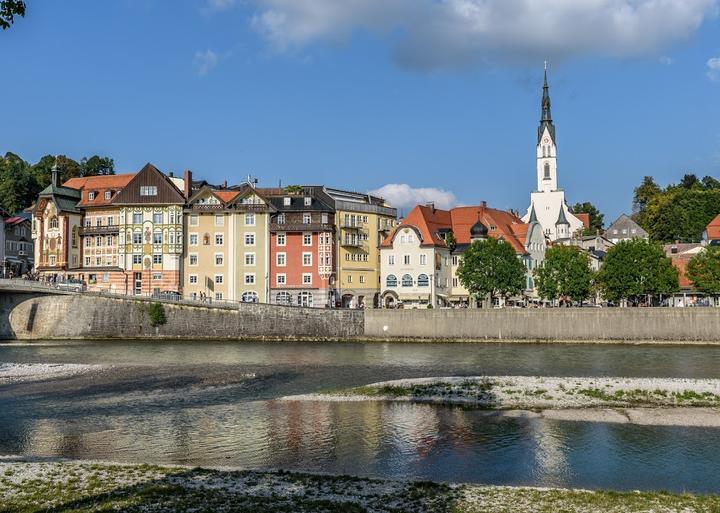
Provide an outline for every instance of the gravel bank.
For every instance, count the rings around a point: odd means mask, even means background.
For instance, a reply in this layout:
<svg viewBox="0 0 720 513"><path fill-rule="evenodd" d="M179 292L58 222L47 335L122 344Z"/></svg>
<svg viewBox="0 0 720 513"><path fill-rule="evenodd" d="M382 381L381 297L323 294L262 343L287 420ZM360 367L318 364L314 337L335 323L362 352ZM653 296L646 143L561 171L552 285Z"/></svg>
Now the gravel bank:
<svg viewBox="0 0 720 513"><path fill-rule="evenodd" d="M0 384L14 383L71 377L83 374L99 371L107 367L100 365L66 364L22 364L0 363Z"/></svg>
<svg viewBox="0 0 720 513"><path fill-rule="evenodd" d="M260 511L350 513L448 513L496 513L514 511L533 513L550 512L617 513L640 512L649 513L712 512L720 509L720 497L636 492L625 493L579 490L527 488L436 484L429 482L412 482L279 472L242 471L225 469L208 470L173 467L138 466L83 462L33 461L0 457L0 510L5 512L36 511L98 511L208 512L213 511L256 512Z"/></svg>

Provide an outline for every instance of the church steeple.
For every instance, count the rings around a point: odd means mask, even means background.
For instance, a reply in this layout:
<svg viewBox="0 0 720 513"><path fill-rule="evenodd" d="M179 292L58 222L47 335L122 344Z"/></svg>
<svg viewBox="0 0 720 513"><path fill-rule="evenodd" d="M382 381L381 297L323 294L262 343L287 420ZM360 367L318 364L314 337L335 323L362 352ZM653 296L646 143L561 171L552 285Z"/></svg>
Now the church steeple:
<svg viewBox="0 0 720 513"><path fill-rule="evenodd" d="M541 103L541 116L540 125L538 129L538 143L539 145L546 127L547 128L554 143L555 141L555 128L552 120L551 109L551 101L549 93L549 89L547 73L547 60L545 63L543 93Z"/></svg>

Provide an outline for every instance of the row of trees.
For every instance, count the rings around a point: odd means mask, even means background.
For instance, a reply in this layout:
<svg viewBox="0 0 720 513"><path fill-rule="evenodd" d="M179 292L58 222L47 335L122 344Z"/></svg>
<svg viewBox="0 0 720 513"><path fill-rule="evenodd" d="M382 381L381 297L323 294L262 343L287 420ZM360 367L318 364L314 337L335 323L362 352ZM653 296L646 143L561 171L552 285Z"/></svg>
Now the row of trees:
<svg viewBox="0 0 720 513"><path fill-rule="evenodd" d="M43 157L35 164L30 164L15 154L9 152L0 158L0 208L10 213L14 213L30 206L36 199L38 194L51 183L52 175L51 169L57 160L61 182L74 177L108 174L114 174L114 163L112 159L107 157L94 156L82 159L78 162L63 155L57 156L47 155Z"/></svg>
<svg viewBox="0 0 720 513"><path fill-rule="evenodd" d="M533 272L537 288L542 299L572 302L581 302L600 293L605 300L616 302L626 300L636 304L646 301L655 302L664 296L672 295L679 290L679 273L659 244L637 239L621 242L609 250L602 268L597 273L591 269L589 256L578 248L571 246L553 246L547 250L544 264ZM466 250L458 270L458 279L469 292L478 299L516 296L521 294L526 285L526 268L517 257L514 250L510 245L491 238L485 241L476 241ZM711 295L720 294L720 248L710 247L690 260L687 269L687 275L697 289Z"/></svg>

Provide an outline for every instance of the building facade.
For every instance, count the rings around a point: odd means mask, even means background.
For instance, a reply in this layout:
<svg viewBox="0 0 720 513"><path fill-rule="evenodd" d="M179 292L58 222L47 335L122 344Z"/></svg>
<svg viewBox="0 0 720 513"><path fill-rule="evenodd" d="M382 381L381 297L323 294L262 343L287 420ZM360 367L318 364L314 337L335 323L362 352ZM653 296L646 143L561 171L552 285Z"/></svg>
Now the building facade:
<svg viewBox="0 0 720 513"><path fill-rule="evenodd" d="M533 211L545 234L551 241L570 238L584 227L583 222L572 213L567 205L564 190L559 187L558 176L557 155L556 132L551 113L551 103L546 68L541 105L541 118L537 133L536 160L537 188L531 195L530 205L523 219L524 222L529 222Z"/></svg>
<svg viewBox="0 0 720 513"><path fill-rule="evenodd" d="M641 239L648 240L649 234L642 228L631 218L627 214L622 214L619 218L612 223L605 231L605 237L611 241L614 245L623 240Z"/></svg>
<svg viewBox="0 0 720 513"><path fill-rule="evenodd" d="M270 254L268 229L272 206L253 186L245 185L234 189L216 189L206 185L192 195L184 211L186 231L186 249L183 260L183 290L185 298L221 301L264 302L269 301L269 264Z"/></svg>
<svg viewBox="0 0 720 513"><path fill-rule="evenodd" d="M335 215L335 235L337 271L337 306L349 308L371 308L380 306L381 277L380 246L387 235L397 224L397 209L393 208L383 199L375 196L325 187L324 192L334 201Z"/></svg>
<svg viewBox="0 0 720 513"><path fill-rule="evenodd" d="M17 215L7 217L3 219L4 253L2 257L3 267L3 275L7 277L20 277L33 271L34 265L34 251L32 239L32 224L31 217L27 214L22 213Z"/></svg>

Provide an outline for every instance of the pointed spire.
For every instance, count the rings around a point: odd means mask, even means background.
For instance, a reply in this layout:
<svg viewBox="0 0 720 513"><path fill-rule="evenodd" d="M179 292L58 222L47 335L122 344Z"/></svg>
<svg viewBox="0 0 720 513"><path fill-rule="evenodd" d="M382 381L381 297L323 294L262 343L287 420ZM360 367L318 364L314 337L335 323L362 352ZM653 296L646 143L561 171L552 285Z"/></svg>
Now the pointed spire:
<svg viewBox="0 0 720 513"><path fill-rule="evenodd" d="M551 112L551 102L549 92L547 69L547 61L545 61L543 91L541 103L541 116L540 125L538 129L538 146L547 127L554 144L555 142L555 128L553 124Z"/></svg>
<svg viewBox="0 0 720 513"><path fill-rule="evenodd" d="M538 221L534 205L534 202L531 206L531 211L529 220L529 224L538 222Z"/></svg>
<svg viewBox="0 0 720 513"><path fill-rule="evenodd" d="M568 225L570 224L567 220L565 213L565 210L563 205L561 203L561 206L558 219L556 223L556 227L558 225Z"/></svg>

